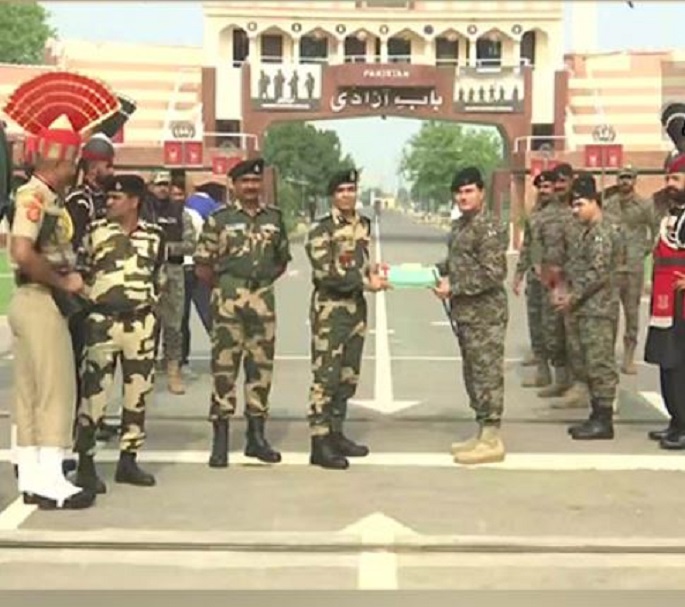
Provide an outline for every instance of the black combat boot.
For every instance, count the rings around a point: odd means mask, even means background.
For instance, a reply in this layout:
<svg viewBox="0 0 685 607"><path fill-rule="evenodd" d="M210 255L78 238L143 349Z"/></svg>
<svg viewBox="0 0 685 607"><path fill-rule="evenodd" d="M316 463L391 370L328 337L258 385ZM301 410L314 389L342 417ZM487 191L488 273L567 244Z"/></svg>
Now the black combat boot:
<svg viewBox="0 0 685 607"><path fill-rule="evenodd" d="M34 496L35 501L32 503L37 505L40 510L54 510L58 509L69 510L77 510L89 508L96 502L96 493L83 488L83 490L69 497L59 505L56 500L42 496Z"/></svg>
<svg viewBox="0 0 685 607"><path fill-rule="evenodd" d="M349 463L345 456L339 454L333 447L330 439L330 435L324 436L316 436L311 438L311 444L310 465L315 465L327 469L340 470L344 470L349 467Z"/></svg>
<svg viewBox="0 0 685 607"><path fill-rule="evenodd" d="M106 484L98 477L94 462L93 455L80 454L76 476L74 484L79 487L88 490L97 494L106 494Z"/></svg>
<svg viewBox="0 0 685 607"><path fill-rule="evenodd" d="M131 452L121 451L120 456L115 475L115 481L118 483L129 484L144 487L150 487L156 484L154 476L146 472L139 467L136 461L136 452Z"/></svg>
<svg viewBox="0 0 685 607"><path fill-rule="evenodd" d="M660 448L668 450L685 450L685 430L676 427L659 441Z"/></svg>
<svg viewBox="0 0 685 607"><path fill-rule="evenodd" d="M572 439L577 440L612 440L614 437L614 432L612 418L614 413L610 402L608 406L600 404L593 400L591 404L592 406L592 412L589 419L582 423L571 426L568 431Z"/></svg>
<svg viewBox="0 0 685 607"><path fill-rule="evenodd" d="M111 425L102 420L97 426L95 437L98 442L108 442L120 434L120 426Z"/></svg>
<svg viewBox="0 0 685 607"><path fill-rule="evenodd" d="M673 420L671 420L666 428L659 430L648 431L648 439L658 442L672 435L677 433L677 426Z"/></svg>
<svg viewBox="0 0 685 607"><path fill-rule="evenodd" d="M366 457L369 453L369 449L367 446L358 444L343 435L342 431L337 431L329 433L329 442L333 450L345 457Z"/></svg>
<svg viewBox="0 0 685 607"><path fill-rule="evenodd" d="M256 458L265 463L279 463L281 460L281 454L270 446L264 435L265 423L265 418L259 418L249 417L247 420L248 425L246 434L247 442L244 453L246 457L251 457Z"/></svg>
<svg viewBox="0 0 685 607"><path fill-rule="evenodd" d="M213 436L211 454L209 460L209 468L224 468L228 467L229 431L229 423L228 419L220 419L213 421Z"/></svg>

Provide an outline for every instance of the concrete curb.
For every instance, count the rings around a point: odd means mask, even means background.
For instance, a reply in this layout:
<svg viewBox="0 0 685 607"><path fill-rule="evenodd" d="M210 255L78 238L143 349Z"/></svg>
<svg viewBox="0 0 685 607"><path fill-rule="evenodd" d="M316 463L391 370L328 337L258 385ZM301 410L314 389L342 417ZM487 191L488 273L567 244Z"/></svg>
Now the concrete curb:
<svg viewBox="0 0 685 607"><path fill-rule="evenodd" d="M417 534L397 534L394 538L370 541L361 534L320 532L285 533L271 532L256 533L246 532L199 532L135 530L104 529L89 531L63 531L21 530L0 532L0 549L65 549L74 548L91 550L198 551L257 552L340 553L382 551L397 553L487 553L514 554L518 553L575 554L685 554L685 538L666 539L662 538L533 537L525 536L424 536Z"/></svg>

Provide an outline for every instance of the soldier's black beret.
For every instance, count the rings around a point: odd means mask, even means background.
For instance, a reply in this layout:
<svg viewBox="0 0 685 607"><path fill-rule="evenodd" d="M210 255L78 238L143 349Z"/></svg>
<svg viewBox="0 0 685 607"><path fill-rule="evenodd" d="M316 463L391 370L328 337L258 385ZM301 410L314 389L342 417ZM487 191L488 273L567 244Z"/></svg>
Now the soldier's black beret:
<svg viewBox="0 0 685 607"><path fill-rule="evenodd" d="M452 192L456 192L462 187L470 185L475 185L481 189L484 187L484 182L480 171L477 167L471 166L470 167L466 167L456 172L453 178L451 189Z"/></svg>
<svg viewBox="0 0 685 607"><path fill-rule="evenodd" d="M234 166L229 172L229 177L234 180L247 175L263 176L265 165L263 158L257 158L243 161Z"/></svg>
<svg viewBox="0 0 685 607"><path fill-rule="evenodd" d="M573 168L570 164L566 163L561 163L555 167L554 172L556 179L563 178L573 178L574 174Z"/></svg>
<svg viewBox="0 0 685 607"><path fill-rule="evenodd" d="M108 178L105 183L105 190L107 193L114 192L140 196L145 193L145 182L143 178L135 174L119 174Z"/></svg>
<svg viewBox="0 0 685 607"><path fill-rule="evenodd" d="M542 183L552 183L556 180L556 176L554 170L545 170L538 174L535 178L533 182L534 187L539 188Z"/></svg>
<svg viewBox="0 0 685 607"><path fill-rule="evenodd" d="M359 170L352 168L337 172L330 178L328 186L328 191L329 195L334 194L338 187L344 184L357 184L359 180Z"/></svg>
<svg viewBox="0 0 685 607"><path fill-rule="evenodd" d="M595 179L590 173L582 172L577 175L573 182L571 193L572 200L585 199L598 199L598 193Z"/></svg>

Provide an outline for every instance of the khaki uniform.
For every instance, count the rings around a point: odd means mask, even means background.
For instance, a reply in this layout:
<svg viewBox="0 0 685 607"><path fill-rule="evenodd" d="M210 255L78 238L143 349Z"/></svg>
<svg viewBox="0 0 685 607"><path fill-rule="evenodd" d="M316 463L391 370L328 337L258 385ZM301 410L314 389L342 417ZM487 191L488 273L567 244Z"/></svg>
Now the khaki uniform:
<svg viewBox="0 0 685 607"><path fill-rule="evenodd" d="M17 273L18 286L12 297L7 318L14 337L14 364L15 410L17 425L17 446L29 446L69 448L71 441L74 413L73 406L76 396L75 373L68 322L58 308L48 287L29 282L28 278ZM72 224L62 202L54 191L35 175L17 191L10 238L27 238L39 248L41 253L53 267L66 270L74 268L75 258L71 244Z"/></svg>

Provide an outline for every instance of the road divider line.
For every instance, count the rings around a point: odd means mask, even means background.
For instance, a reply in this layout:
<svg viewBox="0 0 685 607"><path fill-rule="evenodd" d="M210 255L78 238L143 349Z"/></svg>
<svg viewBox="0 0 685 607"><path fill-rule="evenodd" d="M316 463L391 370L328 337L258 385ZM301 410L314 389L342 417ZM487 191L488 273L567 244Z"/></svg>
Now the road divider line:
<svg viewBox="0 0 685 607"><path fill-rule="evenodd" d="M660 471L685 471L685 458L680 454L645 454L623 453L606 454L596 453L549 453L510 453L503 462L476 466L472 469L481 468L508 471L596 471L602 472L647 470ZM424 468L453 468L468 467L455 464L447 446L445 452L382 452L372 453L366 458L355 460L354 467ZM138 456L141 461L151 464L194 464L207 465L209 452L204 450L148 450L142 450ZM282 453L283 463L269 467L309 466L309 451ZM237 451L230 454L231 465L269 466L247 457ZM119 451L106 449L96 453L96 463L116 463L119 458ZM9 449L0 450L0 462L10 462Z"/></svg>
<svg viewBox="0 0 685 607"><path fill-rule="evenodd" d="M21 496L16 499L0 512L0 531L13 531L18 529L38 508L34 505L25 505Z"/></svg>
<svg viewBox="0 0 685 607"><path fill-rule="evenodd" d="M664 403L663 398L660 393L656 392L646 391L642 391L638 394L650 405L664 417L668 419L671 417L666 408Z"/></svg>

